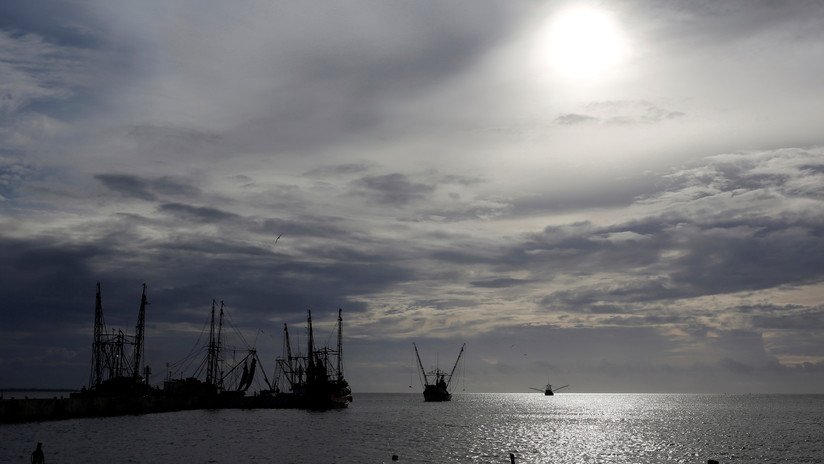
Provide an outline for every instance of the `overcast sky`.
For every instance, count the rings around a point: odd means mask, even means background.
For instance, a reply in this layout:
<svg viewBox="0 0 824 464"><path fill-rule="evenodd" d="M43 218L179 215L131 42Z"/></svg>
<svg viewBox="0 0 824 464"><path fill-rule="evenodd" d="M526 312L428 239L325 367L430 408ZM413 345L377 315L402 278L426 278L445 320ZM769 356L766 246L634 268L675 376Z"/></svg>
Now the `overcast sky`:
<svg viewBox="0 0 824 464"><path fill-rule="evenodd" d="M524 391L547 383L572 385L572 392L824 392L824 4L817 1L377 1L31 0L0 3L0 387L81 387L89 380L95 283L101 281L107 325L134 333L142 282L148 285L146 357L160 383L167 364L188 354L207 320L212 299L224 300L235 326L256 346L270 373L282 346L281 325L288 322L294 340L305 339L305 312L311 308L323 342L340 307L344 310L345 371L354 391L418 391L412 342L418 343L425 366L449 367L466 341L466 391Z"/></svg>

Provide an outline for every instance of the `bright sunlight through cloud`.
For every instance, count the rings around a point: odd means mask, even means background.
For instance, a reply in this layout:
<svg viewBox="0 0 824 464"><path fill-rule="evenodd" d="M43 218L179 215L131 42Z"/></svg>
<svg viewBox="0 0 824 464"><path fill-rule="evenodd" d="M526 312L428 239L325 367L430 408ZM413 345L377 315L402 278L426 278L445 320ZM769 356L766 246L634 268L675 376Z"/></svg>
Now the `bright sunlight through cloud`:
<svg viewBox="0 0 824 464"><path fill-rule="evenodd" d="M621 62L627 53L626 40L614 19L608 12L592 7L574 7L560 12L551 19L540 35L538 46L542 55L540 61L554 73L566 78L594 80L602 78L606 72Z"/></svg>

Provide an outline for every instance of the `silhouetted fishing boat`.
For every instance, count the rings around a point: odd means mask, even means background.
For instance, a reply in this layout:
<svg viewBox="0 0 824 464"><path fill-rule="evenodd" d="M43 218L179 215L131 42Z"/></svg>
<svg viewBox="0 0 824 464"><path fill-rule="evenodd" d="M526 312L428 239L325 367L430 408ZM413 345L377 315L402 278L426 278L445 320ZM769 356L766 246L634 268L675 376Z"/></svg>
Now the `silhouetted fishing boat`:
<svg viewBox="0 0 824 464"><path fill-rule="evenodd" d="M342 312L339 308L337 327L337 349L326 347L319 348L315 345L311 314L308 312L307 323L308 341L306 354L293 354L287 325L284 323L284 355L277 359L277 370L275 383L274 396L277 407L313 409L325 409L346 408L352 400L351 389L343 374L342 355ZM281 391L279 388L281 384L289 391Z"/></svg>
<svg viewBox="0 0 824 464"><path fill-rule="evenodd" d="M421 380L424 386L424 400L427 402L437 402L450 401L452 396L448 389L450 385L459 362L465 347L465 343L462 345L457 358L449 374L437 368L429 372L426 372L420 359L417 346L413 343L417 360L420 370Z"/></svg>
<svg viewBox="0 0 824 464"><path fill-rule="evenodd" d="M153 413L190 409L237 407L248 408L274 407L274 401L267 395L244 396L252 382L259 361L255 350L251 350L230 369L224 371L220 366L222 315L216 331L213 311L207 360L208 372L205 381L194 377L182 379L168 379L163 390L149 385L151 370L144 362L144 338L147 301L147 285L143 284L135 335L130 335L121 330L108 331L104 319L100 284L98 281L95 304L95 316L91 368L88 387L84 387L67 398L35 399L0 398L0 423ZM227 388L226 380L231 376L239 381L232 388Z"/></svg>
<svg viewBox="0 0 824 464"><path fill-rule="evenodd" d="M555 388L553 392L552 384L548 384L542 389L530 387L529 388L536 391L543 391L545 396L552 396L554 395L554 391L557 391L567 387L570 385L566 385L559 387Z"/></svg>
<svg viewBox="0 0 824 464"><path fill-rule="evenodd" d="M170 368L164 383L163 394L171 402L183 409L222 408L257 408L274 407L274 403L264 395L247 396L246 392L251 386L255 378L256 371L260 370L268 390L272 388L265 373L261 368L256 349L248 346L240 347L227 346L224 340L224 326L225 306L222 300L216 317L216 300L212 301L208 344L204 347L196 347L186 359L176 362L175 366L185 366L195 359L198 363L191 376L174 378ZM226 359L225 355L228 351L246 353L239 359Z"/></svg>
<svg viewBox="0 0 824 464"><path fill-rule="evenodd" d="M157 389L150 387L148 381L151 369L144 365L143 348L147 297L147 285L143 283L135 335L130 335L121 330L107 330L103 316L101 289L98 281L95 303L94 337L92 347L92 358L89 385L65 398L39 399L0 399L0 422L16 422L130 414L139 414L163 409L163 403L157 395Z"/></svg>

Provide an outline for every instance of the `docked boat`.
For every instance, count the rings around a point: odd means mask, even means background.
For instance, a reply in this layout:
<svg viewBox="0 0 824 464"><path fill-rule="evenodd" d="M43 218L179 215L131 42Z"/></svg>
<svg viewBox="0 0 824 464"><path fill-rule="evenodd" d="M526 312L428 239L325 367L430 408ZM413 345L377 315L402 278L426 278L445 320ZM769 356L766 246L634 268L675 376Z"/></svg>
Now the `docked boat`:
<svg viewBox="0 0 824 464"><path fill-rule="evenodd" d="M226 345L224 330L224 324L226 312L224 302L220 301L219 312L217 308L217 302L213 299L209 327L208 344L204 347L195 347L192 356L172 364L164 382L163 394L168 401L180 409L253 408L274 407L274 403L264 395L247 396L246 393L255 379L256 371L261 370L267 390L272 388L263 370L255 348L247 346L239 347ZM189 365L193 360L197 363L191 375L185 377L181 376L183 366ZM226 359L225 355L227 351L244 353L240 359ZM171 369L172 365L178 370L176 377ZM205 357L201 354L205 347Z"/></svg>
<svg viewBox="0 0 824 464"><path fill-rule="evenodd" d="M307 321L308 342L306 354L293 353L289 337L288 327L284 323L284 354L276 360L275 388L272 393L277 407L321 410L346 408L352 401L352 393L348 381L344 378L342 358L342 312L339 308L337 326L337 344L335 348L316 346L312 322L311 311L308 312ZM283 386L284 390L279 389Z"/></svg>
<svg viewBox="0 0 824 464"><path fill-rule="evenodd" d="M158 390L149 386L148 379L151 372L149 367L144 365L144 335L147 301L147 285L143 283L135 335L126 334L123 330L108 330L104 321L101 288L98 281L95 302L95 316L91 368L88 387L83 387L80 391L70 394L68 398L34 399L0 399L0 422L21 422L86 417L109 416L153 412L164 409L163 401L158 397Z"/></svg>
<svg viewBox="0 0 824 464"><path fill-rule="evenodd" d="M424 386L424 402L439 402L450 401L452 396L448 389L450 385L465 348L465 342L461 347L456 360L451 370L448 374L436 367L435 369L428 372L423 367L416 344L413 343L418 364L420 371L421 381Z"/></svg>
<svg viewBox="0 0 824 464"><path fill-rule="evenodd" d="M247 350L246 355L228 368L221 357L223 306L216 326L215 322L215 307L213 302L211 327L205 360L205 380L196 375L184 378L167 378L163 390L149 385L151 370L144 362L144 340L146 309L148 304L147 285L143 283L137 322L134 335L128 334L122 330L111 330L105 325L100 283L97 285L91 367L88 386L66 397L54 398L0 398L0 423L24 422L76 418L127 415L209 408L275 408L275 401L267 394L248 396L244 394L251 385L257 370L262 371L255 349Z"/></svg>

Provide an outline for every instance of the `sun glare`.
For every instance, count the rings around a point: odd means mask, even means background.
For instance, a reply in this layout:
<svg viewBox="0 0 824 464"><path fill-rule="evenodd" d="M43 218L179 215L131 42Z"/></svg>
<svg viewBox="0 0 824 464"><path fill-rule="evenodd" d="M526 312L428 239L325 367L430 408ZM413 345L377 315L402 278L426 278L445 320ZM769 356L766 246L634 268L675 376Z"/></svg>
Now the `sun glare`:
<svg viewBox="0 0 824 464"><path fill-rule="evenodd" d="M626 42L613 17L606 11L590 7L579 7L562 11L552 18L541 35L538 46L542 55L541 60L556 73L568 78L577 79L597 79L621 62L626 54Z"/></svg>

